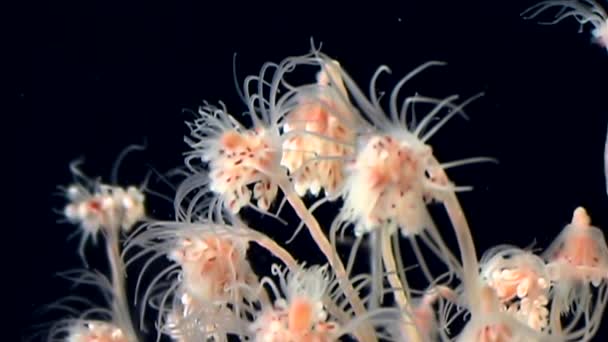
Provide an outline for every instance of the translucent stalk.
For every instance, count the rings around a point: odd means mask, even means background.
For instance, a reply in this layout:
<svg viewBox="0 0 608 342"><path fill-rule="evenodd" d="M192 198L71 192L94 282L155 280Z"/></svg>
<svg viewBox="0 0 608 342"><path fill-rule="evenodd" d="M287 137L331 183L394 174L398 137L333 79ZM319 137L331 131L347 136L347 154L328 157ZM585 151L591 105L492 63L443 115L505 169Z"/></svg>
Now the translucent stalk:
<svg viewBox="0 0 608 342"><path fill-rule="evenodd" d="M297 262L289 252L279 245L276 242L265 235L253 230L247 233L252 235L252 240L259 245L270 252L275 256L281 260L289 269L295 269L299 266Z"/></svg>
<svg viewBox="0 0 608 342"><path fill-rule="evenodd" d="M409 288L406 288L399 277L397 272L397 268L393 251L390 241L390 235L385 232L379 232L381 241L382 259L386 270L389 283L395 291L393 292L395 300L402 312L408 313L412 312L409 302ZM411 318L410 321L406 321L406 324L404 324L405 332L408 342L422 342L422 339L416 326Z"/></svg>
<svg viewBox="0 0 608 342"><path fill-rule="evenodd" d="M111 272L112 298L111 308L114 316L113 318L123 331L128 341L137 341L137 335L132 322L128 304L125 286L125 276L124 264L119 252L120 240L120 227L114 227L106 232L106 250Z"/></svg>
<svg viewBox="0 0 608 342"><path fill-rule="evenodd" d="M463 269L463 278L464 292L467 300L470 306L469 308L471 312L478 312L479 304L479 266L475 247L468 222L455 192L448 192L442 199L456 236L460 252ZM448 178L443 169L440 168L438 176L448 182Z"/></svg>

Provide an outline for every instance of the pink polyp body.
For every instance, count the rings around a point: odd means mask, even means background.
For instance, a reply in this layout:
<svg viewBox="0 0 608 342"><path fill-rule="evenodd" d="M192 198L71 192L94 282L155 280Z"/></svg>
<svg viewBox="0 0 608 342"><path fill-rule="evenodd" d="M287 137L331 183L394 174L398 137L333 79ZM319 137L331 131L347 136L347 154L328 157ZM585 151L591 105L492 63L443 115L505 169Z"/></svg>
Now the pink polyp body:
<svg viewBox="0 0 608 342"><path fill-rule="evenodd" d="M276 171L274 167L277 163L276 154L266 136L264 130L242 132L228 131L221 135L219 142L220 149L217 158L212 161L210 168L211 190L224 195L227 208L235 214L248 204L251 198L251 191L246 187L250 184L256 183L253 195L261 209L266 210L274 200L278 190L277 186L268 175Z"/></svg>
<svg viewBox="0 0 608 342"><path fill-rule="evenodd" d="M90 234L96 234L101 228L110 229L121 229L126 231L130 230L137 221L142 220L145 215L144 200L144 196L142 192L133 186L124 189L120 187L101 184L97 184L93 190L88 190L79 185L73 185L68 189L70 202L66 206L64 210L65 216L72 222L79 223L84 230Z"/></svg>
<svg viewBox="0 0 608 342"><path fill-rule="evenodd" d="M317 196L322 188L331 196L337 192L343 181L343 169L344 161L339 159L354 153L352 145L356 133L352 129L354 113L343 103L348 97L340 76L338 64L326 63L326 69L319 72L317 94L313 96L301 95L297 106L287 115L283 129L284 133L298 131L283 142L283 156L281 162L294 176L294 186L299 195L304 195L307 191ZM335 83L329 84L327 72L332 73ZM329 156L333 159L322 159Z"/></svg>
<svg viewBox="0 0 608 342"><path fill-rule="evenodd" d="M181 241L181 245L172 252L173 258L181 265L183 273L183 280L186 291L196 299L205 302L210 302L216 300L223 300L228 298L229 290L239 282L247 278L247 270L245 257L246 245L224 238L211 236L192 237Z"/></svg>
<svg viewBox="0 0 608 342"><path fill-rule="evenodd" d="M281 309L273 309L266 312L251 326L255 333L255 341L264 342L325 342L336 341L335 334L337 330L337 325L330 322L316 322L314 324L304 326L300 321L294 325L291 308L289 313Z"/></svg>
<svg viewBox="0 0 608 342"><path fill-rule="evenodd" d="M572 222L566 226L550 246L544 251L545 258L559 268L559 272L556 276L563 280L573 280L579 282L590 282L596 285L605 280L608 275L608 248L603 232L598 228L591 225L589 216L583 207L579 207L574 211Z"/></svg>
<svg viewBox="0 0 608 342"><path fill-rule="evenodd" d="M331 282L325 267L314 266L307 269L303 267L290 270L286 269L282 270L273 265L275 274L282 278L279 282L282 294L276 293L279 297L272 307L266 308L251 326L256 336L256 341L281 342L287 341L292 342L324 342L335 341L337 337L338 324L332 321L324 307L324 298L329 295L327 290Z"/></svg>
<svg viewBox="0 0 608 342"><path fill-rule="evenodd" d="M482 280L495 291L499 301L506 311L521 321L525 322L530 328L539 331L545 328L548 323L548 311L547 307L550 290L550 279L543 260L530 252L509 246L498 246L488 251L482 258Z"/></svg>
<svg viewBox="0 0 608 342"><path fill-rule="evenodd" d="M398 141L390 136L374 136L369 139L353 164L349 166L351 181L345 201L345 208L352 211L352 215L359 223L359 233L390 223L401 228L404 235L414 235L422 231L426 223L426 204L424 200L424 190L423 186L424 172L420 160L426 155L427 151L414 149Z"/></svg>
<svg viewBox="0 0 608 342"><path fill-rule="evenodd" d="M290 304L288 315L288 326L291 333L298 334L304 334L312 328L313 322L313 315L314 311L313 304L306 298L293 298Z"/></svg>

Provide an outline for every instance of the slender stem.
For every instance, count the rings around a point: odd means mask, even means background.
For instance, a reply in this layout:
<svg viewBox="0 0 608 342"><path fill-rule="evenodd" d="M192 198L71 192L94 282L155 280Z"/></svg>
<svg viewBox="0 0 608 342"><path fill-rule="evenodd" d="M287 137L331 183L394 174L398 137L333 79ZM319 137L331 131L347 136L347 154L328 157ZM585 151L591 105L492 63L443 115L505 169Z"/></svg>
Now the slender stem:
<svg viewBox="0 0 608 342"><path fill-rule="evenodd" d="M445 194L443 202L450 220L454 229L460 251L463 268L463 282L465 295L469 303L469 310L472 312L478 312L480 303L479 296L480 291L479 284L479 267L476 250L468 223L462 208L458 199L454 192L450 192ZM443 169L439 168L439 177L447 181L448 179Z"/></svg>
<svg viewBox="0 0 608 342"><path fill-rule="evenodd" d="M561 312L561 304L559 300L554 300L551 306L550 320L549 325L551 330L551 334L556 336L560 336L562 335Z"/></svg>
<svg viewBox="0 0 608 342"><path fill-rule="evenodd" d="M371 311L378 309L382 303L384 294L383 287L383 272L382 257L378 254L382 249L380 234L381 234L382 230L374 230L369 234L370 242L369 262L371 274L372 275L370 299L368 302L368 310Z"/></svg>
<svg viewBox="0 0 608 342"><path fill-rule="evenodd" d="M252 230L248 234L252 234L252 240L259 245L270 252L275 256L281 260L289 269L294 269L298 267L297 261L293 257L291 254L273 240L262 233Z"/></svg>
<svg viewBox="0 0 608 342"><path fill-rule="evenodd" d="M390 241L390 235L386 232L379 232L381 239L382 259L386 270L389 283L395 291L393 292L395 300L397 303L401 311L407 313L412 313L413 311L409 303L409 290L403 283L399 277L397 272L397 268L393 251ZM405 332L408 342L421 342L422 340L418 330L416 326L413 321L408 321L404 324Z"/></svg>
<svg viewBox="0 0 608 342"><path fill-rule="evenodd" d="M364 315L366 311L364 306L349 280L345 267L322 230L317 220L310 212L301 199L293 189L292 182L285 176L276 181L290 204L300 219L305 223L312 237L328 261L334 271L339 282L340 287L351 305L355 315L360 316ZM361 341L377 341L372 328L367 324L363 324L358 333Z"/></svg>
<svg viewBox="0 0 608 342"><path fill-rule="evenodd" d="M120 240L120 227L114 227L106 233L106 250L111 272L111 280L113 293L112 300L112 311L114 316L114 320L118 323L126 336L128 341L138 341L137 335L132 322L126 295L124 273L125 275L124 264L119 252Z"/></svg>

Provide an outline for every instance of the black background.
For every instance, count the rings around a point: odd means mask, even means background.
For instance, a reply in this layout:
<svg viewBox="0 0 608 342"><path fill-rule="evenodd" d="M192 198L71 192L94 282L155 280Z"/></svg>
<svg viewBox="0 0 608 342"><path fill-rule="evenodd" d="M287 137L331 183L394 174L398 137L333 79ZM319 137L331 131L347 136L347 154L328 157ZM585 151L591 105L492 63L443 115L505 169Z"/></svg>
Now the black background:
<svg viewBox="0 0 608 342"><path fill-rule="evenodd" d="M308 52L311 38L323 43L323 50L340 62L365 90L373 71L382 63L391 67L394 75L384 77L379 86L389 91L400 77L424 61L434 59L448 61L448 66L423 73L406 91L441 96L456 93L466 97L483 90L487 95L467 108L471 121L455 119L431 142L441 161L481 155L498 157L499 165L469 166L452 173L457 183L475 185L475 191L461 196L479 251L500 243L546 246L569 220L575 206L585 205L598 227L608 226L608 208L602 162L608 112L608 52L590 41L589 27L581 35L573 19L549 27L521 19L519 14L534 1L452 1L418 0L355 2L328 5L323 2L201 1L54 1L41 4L26 2L16 10L14 29L9 30L9 58L9 96L18 105L4 117L6 149L15 160L5 165L9 187L16 186L16 196L7 197L6 253L4 283L15 289L8 292L10 317L16 317L20 335L33 323L32 311L67 293L65 283L54 278L53 273L80 265L76 255L76 240L65 242L74 227L54 223L60 216L51 210L63 208L63 198L52 195L57 186L70 182L69 161L85 156L84 171L108 178L113 160L126 145L148 141L148 151L128 159L120 170L121 182L140 182L151 165L162 172L183 163L185 120L192 117L181 110L194 109L204 100L225 102L234 113L244 109L232 83L232 54L237 52L239 78L257 72L262 63ZM311 254L305 238L291 246L297 256ZM160 203L149 215L168 219L168 212ZM159 183L156 190L171 196L170 190Z"/></svg>

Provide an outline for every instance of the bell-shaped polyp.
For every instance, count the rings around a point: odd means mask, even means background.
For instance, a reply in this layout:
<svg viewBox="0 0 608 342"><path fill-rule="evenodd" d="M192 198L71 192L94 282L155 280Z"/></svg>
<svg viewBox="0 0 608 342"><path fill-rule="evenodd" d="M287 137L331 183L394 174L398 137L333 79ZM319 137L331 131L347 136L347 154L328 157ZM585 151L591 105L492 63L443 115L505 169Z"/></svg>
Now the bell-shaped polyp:
<svg viewBox="0 0 608 342"><path fill-rule="evenodd" d="M363 145L354 162L347 167L349 175L346 183L344 199L343 215L341 219L355 223L355 234L360 235L380 227L390 226L394 229L400 228L404 236L415 235L421 232L429 223L426 205L424 198L424 190L425 169L421 162L430 154L430 149L406 143L398 140L389 135L377 135L369 138Z"/></svg>
<svg viewBox="0 0 608 342"><path fill-rule="evenodd" d="M127 188L101 183L100 179L90 179L79 170L78 165L81 161L74 161L70 166L75 182L65 189L65 196L68 202L64 209L64 214L67 220L76 224L80 224L84 231L85 238L92 237L101 229L110 230L120 230L129 231L135 223L145 218L145 209L144 205L145 197L141 189L131 185Z"/></svg>
<svg viewBox="0 0 608 342"><path fill-rule="evenodd" d="M145 218L145 198L141 190L134 186L130 186L125 189L121 187L103 184L98 182L88 181L82 184L76 183L68 186L66 190L66 197L69 202L64 208L63 213L69 222L80 225L82 232L79 245L79 254L84 261L84 248L86 243L90 238L95 244L99 231L117 233L120 229L129 232L137 222ZM78 173L79 177L84 177L76 168L73 164L73 172Z"/></svg>
<svg viewBox="0 0 608 342"><path fill-rule="evenodd" d="M192 149L185 161L190 166L193 162L202 161L209 170L208 178L200 176L200 170L190 167L195 174L188 178L178 192L180 198L185 199L187 193L198 190L192 202L194 206L209 189L220 198L214 203L225 207L233 213L239 212L241 208L248 206L252 196L257 202L254 208L266 213L276 196L277 186L286 182L287 173L281 163L284 138L280 136L282 118L294 108L294 91L286 91L284 95L279 95L284 84L284 76L295 68L291 57L278 64L268 62L263 65L259 74L247 77L239 94L247 106L247 111L239 119L227 113L226 108L206 105L199 109L199 117L189 124L191 134L186 140ZM253 194L249 186L254 186Z"/></svg>
<svg viewBox="0 0 608 342"><path fill-rule="evenodd" d="M255 337L254 341L265 342L281 342L285 341L302 342L325 342L336 341L338 328L337 324L330 322L318 322L306 328L302 325L303 321L294 324L294 319L307 319L304 317L295 317L296 313L293 312L293 309L289 312L279 309L265 310L261 315L250 327L253 332Z"/></svg>
<svg viewBox="0 0 608 342"><path fill-rule="evenodd" d="M325 308L324 301L328 298L333 301L332 294L329 293L330 287L335 286L335 281L328 272L326 267L313 266L308 268L301 267L291 270L272 265L272 273L279 277L279 284L278 288L268 277L265 281L273 291L273 296L277 299L272 307L265 308L251 326L257 341L269 341L273 342L290 341L316 341L323 342L336 340L339 326L337 322L333 322Z"/></svg>
<svg viewBox="0 0 608 342"><path fill-rule="evenodd" d="M431 66L444 64L440 62L428 62L411 71L398 82L388 96L388 111L382 108L376 84L380 75L390 70L384 66L378 68L369 85L369 95L365 95L361 89L344 70L341 75L347 90L353 100L353 106L364 122L358 130L353 156L345 166L346 177L341 193L344 204L332 226L330 234L353 225L357 237L369 233L391 236L398 231L409 240L427 280L432 283L435 277L431 274L418 241L422 241L448 268L451 274L461 273L462 267L445 244L428 211L427 204L432 201L443 202L448 194L462 189L452 184L443 170L447 168L483 160L478 158L442 164L437 161L428 142L451 118L463 113L463 109L474 97L458 105L454 103L457 99L456 95L440 99L415 95L403 96L400 92L409 80ZM391 247L384 243L374 244L375 256ZM417 112L427 112L421 120L415 119L414 106Z"/></svg>
<svg viewBox="0 0 608 342"><path fill-rule="evenodd" d="M251 238L250 229L238 228L222 223L202 222L196 223L174 222L160 222L150 222L127 241L124 252L127 267L146 257L136 282L135 295L141 303L140 322L142 326L147 319L146 312L149 304L160 312L160 320L164 320L172 309L177 306L215 308L219 306L229 306L235 313L237 318L252 303L257 303L258 297L256 290L259 286L258 280L247 260L247 251ZM168 265L158 262L166 257L175 262ZM187 305L176 301L181 298L190 298ZM151 280L143 279L149 275L153 275ZM217 314L207 316L210 318Z"/></svg>
<svg viewBox="0 0 608 342"><path fill-rule="evenodd" d="M535 330L542 330L548 325L548 311L547 307L549 295L550 280L543 260L539 256L513 246L501 245L488 250L481 259L481 277L485 284L494 289L499 300L506 310Z"/></svg>
<svg viewBox="0 0 608 342"><path fill-rule="evenodd" d="M497 295L501 302L506 303L512 300L527 298L537 298L543 295L547 296L550 282L546 269L544 261L538 256L532 253L513 246L503 245L491 249L485 253L480 262L482 279L496 291Z"/></svg>
<svg viewBox="0 0 608 342"><path fill-rule="evenodd" d="M437 191L429 185L432 181L427 177L427 165L433 165L431 147L421 143L410 134L404 131L399 134L379 134L360 139L361 146L353 163L347 165L346 171L347 177L343 192L344 204L332 227L332 234L352 223L356 237L370 233L376 237L371 239L378 242L372 244L373 255L380 256L383 251L400 248L398 243L394 243L392 248L388 241L396 237L397 232L408 239L423 273L431 284L435 279L426 262L426 258L420 246L420 241L447 266L451 274L460 274L461 266L445 244L428 211L427 202Z"/></svg>
<svg viewBox="0 0 608 342"><path fill-rule="evenodd" d="M596 287L603 283L605 285L608 274L608 248L603 232L598 228L591 225L591 220L586 210L581 207L577 207L574 212L571 223L567 225L552 243L546 250L543 255L545 259L549 264L549 268L550 274L554 281L558 282L563 281L574 281L580 283L589 283Z"/></svg>
<svg viewBox="0 0 608 342"><path fill-rule="evenodd" d="M603 232L598 228L591 225L591 220L586 210L579 206L574 212L571 223L566 226L544 253L544 257L547 262L548 273L553 283L552 296L553 302L551 310L561 314L571 313L571 320L561 333L567 336L591 336L596 332L601 320L602 313L608 300L608 249ZM553 319L553 325L557 327L562 324L557 321L561 318L558 316ZM584 319L584 325L581 329L577 324L579 319Z"/></svg>
<svg viewBox="0 0 608 342"><path fill-rule="evenodd" d="M177 189L175 208L182 208L190 193L196 191L186 210L180 209L187 219L196 214L194 208L199 204L201 199L210 189L219 199L213 203L237 214L241 209L249 204L253 196L259 209L266 211L276 197L277 187L271 177L276 174L280 159L280 142L277 143L278 133L263 127L246 128L227 112L226 108L207 105L200 108L198 119L189 124L191 137L186 140L192 149L186 158L186 165L194 172ZM198 161L207 164L208 175L202 175L200 170L193 164ZM254 192L248 187L255 184Z"/></svg>
<svg viewBox="0 0 608 342"><path fill-rule="evenodd" d="M236 239L232 239L225 236L219 236L209 233L182 239L169 256L181 266L183 286L186 292L196 300L202 302L209 302L229 300L232 292L238 290L237 284L245 282L250 276L251 270L246 258L247 243Z"/></svg>
<svg viewBox="0 0 608 342"><path fill-rule="evenodd" d="M342 185L344 177L343 172L345 157L352 154L355 135L356 115L348 99L348 95L341 77L341 68L338 62L333 60L321 62L321 69L317 76L317 84L313 87L302 87L297 93L297 103L286 116L282 128L285 135L281 164L287 168L292 176L296 192L301 196L308 192L316 196L323 189L329 197L333 197Z"/></svg>

